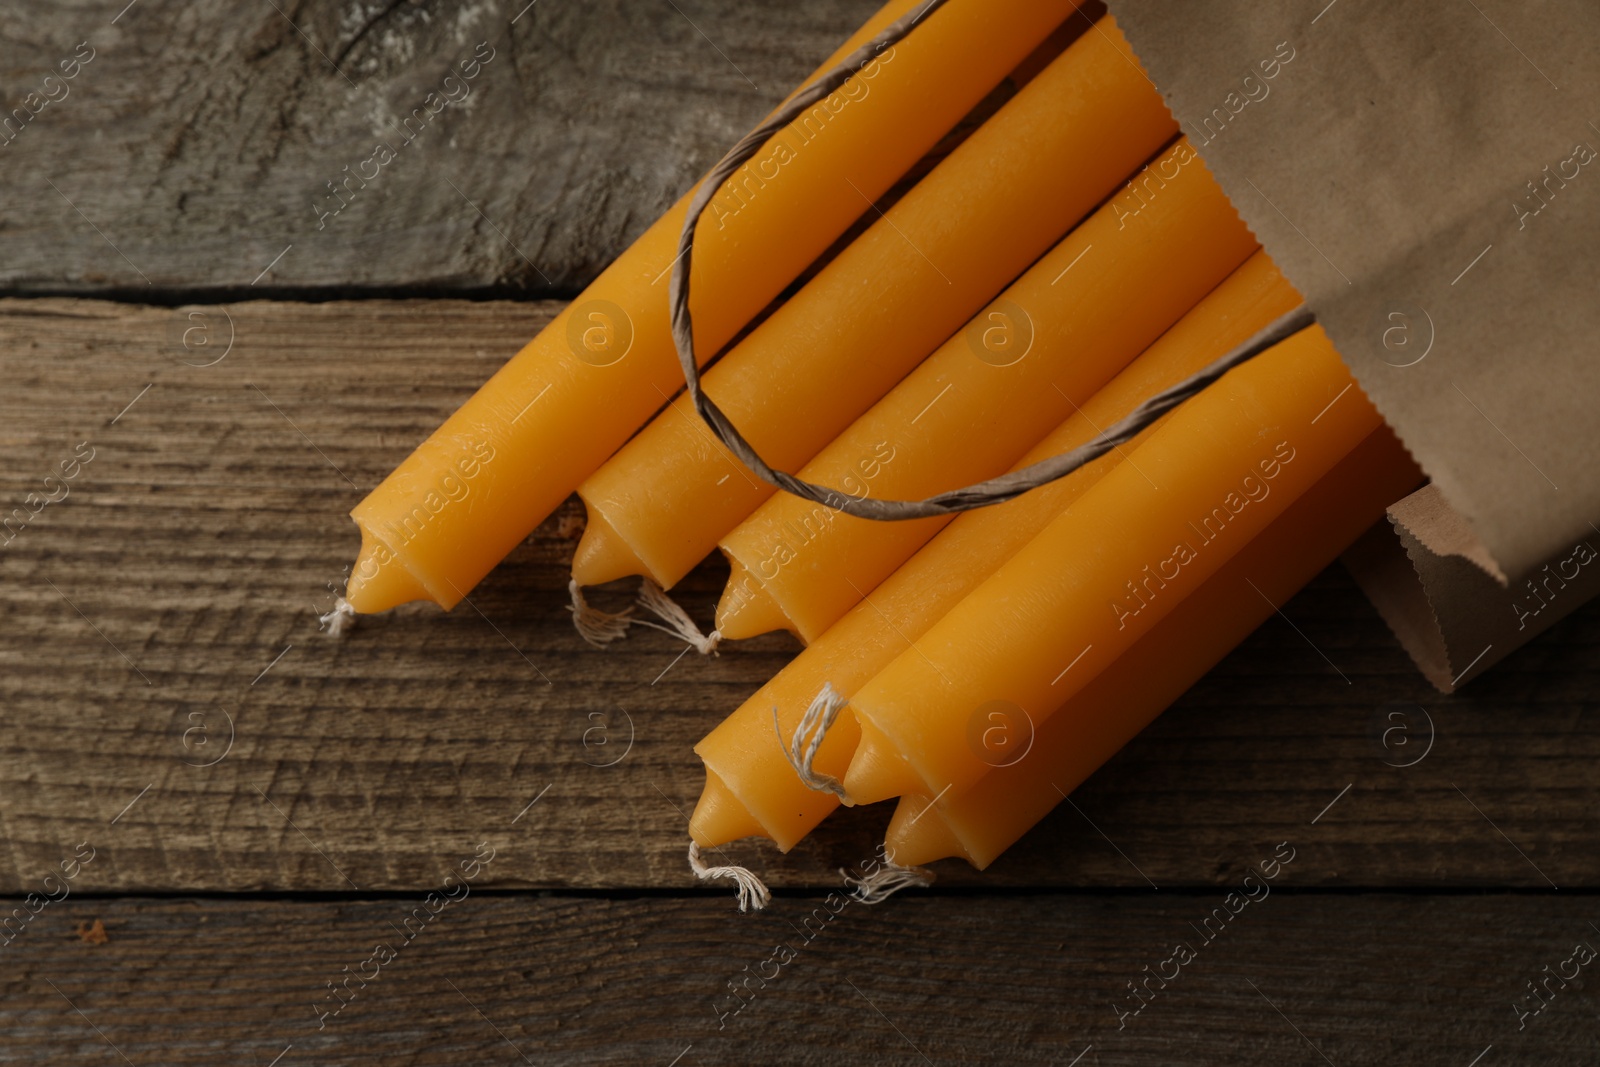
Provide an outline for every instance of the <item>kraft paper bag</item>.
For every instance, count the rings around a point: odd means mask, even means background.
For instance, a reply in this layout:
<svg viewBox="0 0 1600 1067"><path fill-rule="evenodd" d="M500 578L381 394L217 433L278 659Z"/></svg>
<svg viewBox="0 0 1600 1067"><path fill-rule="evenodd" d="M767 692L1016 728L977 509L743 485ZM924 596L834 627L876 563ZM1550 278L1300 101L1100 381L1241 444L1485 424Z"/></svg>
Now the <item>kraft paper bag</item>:
<svg viewBox="0 0 1600 1067"><path fill-rule="evenodd" d="M1108 5L1171 109L1263 246L1304 295L1356 378L1434 483L1353 552L1354 567L1388 619L1423 623L1401 636L1430 678L1448 687L1474 675L1598 591L1591 565L1567 579L1560 567L1593 538L1600 505L1600 87L1600 3L1485 0L1292 0L1109 0ZM1512 610L1536 583L1548 606L1519 626ZM1141 197L1160 196L1160 181L1136 177L1131 188ZM1376 568L1372 549L1388 537L1388 565Z"/></svg>
<svg viewBox="0 0 1600 1067"><path fill-rule="evenodd" d="M1546 630L1600 592L1600 535L1595 534L1567 546L1522 580L1503 585L1486 569L1482 546L1435 486L1429 485L1389 508L1388 519L1376 526L1345 554L1342 560L1427 678L1443 692L1452 692Z"/></svg>

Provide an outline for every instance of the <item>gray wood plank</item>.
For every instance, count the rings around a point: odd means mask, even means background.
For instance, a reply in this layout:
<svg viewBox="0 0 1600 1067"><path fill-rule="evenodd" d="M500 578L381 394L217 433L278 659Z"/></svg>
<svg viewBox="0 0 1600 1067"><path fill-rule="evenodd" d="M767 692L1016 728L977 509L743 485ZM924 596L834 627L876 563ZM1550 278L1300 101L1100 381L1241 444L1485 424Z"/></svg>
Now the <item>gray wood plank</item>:
<svg viewBox="0 0 1600 1067"><path fill-rule="evenodd" d="M0 1063L39 1065L105 1063L333 1065L548 1064L809 1065L950 1063L1163 1066L1400 1063L1426 1067L1595 1063L1600 1046L1592 979L1571 960L1576 944L1596 945L1593 895L1358 896L1293 893L1298 858L1268 895L1198 935L1195 928L1225 903L1222 893L899 898L877 907L790 896L759 917L737 915L725 900L467 896L429 915L422 895L332 902L71 898L45 907L3 951ZM1118 1017L1138 1004L1126 986L1162 969L1180 942L1194 955L1134 1016ZM1546 969L1582 973L1525 1020L1515 1006ZM739 1012L727 984L747 978ZM524 847L507 844L491 868Z"/></svg>
<svg viewBox="0 0 1600 1067"><path fill-rule="evenodd" d="M66 3L0 8L0 101L23 112L0 138L0 292L242 292L272 263L259 284L278 290L522 290L573 293L602 268L879 6L877 0L821 0L804 4L726 0L610 0L582 4L397 0L385 3L221 2L180 7L122 0L72 0ZM331 190L383 141L395 152L335 216ZM478 63L464 87L442 81L464 61ZM459 99L413 120L431 94Z"/></svg>
<svg viewBox="0 0 1600 1067"><path fill-rule="evenodd" d="M464 849L494 833L520 841L491 872L499 887L684 888L684 819L702 784L692 744L793 655L793 641L773 635L700 659L653 631L596 652L571 632L564 594L576 501L542 527L453 615L419 605L367 620L340 641L317 631L359 540L345 512L554 311L556 305L454 301L264 302L173 309L45 298L0 303L0 514L26 505L28 493L59 494L0 550L0 889L23 892L80 840L101 849L85 886L103 892L168 889L369 891L434 885ZM1239 862L1285 839L1309 845L1296 878L1321 886L1596 886L1600 881L1596 819L1600 609L1586 609L1453 699L1434 695L1342 571L1316 581L1074 797L983 876L941 863L945 884L979 886L1194 887L1227 883ZM726 850L780 886L832 885L835 867L871 854L889 813L881 806L839 814L788 857L750 842ZM683 603L708 621L724 572L708 563L682 587ZM1387 750L1373 738L1393 709L1407 710L1415 748ZM43 482L84 441L95 451L70 482ZM613 748L583 744L595 715L612 724ZM1412 767L1391 766L1425 749L1421 706L1432 716L1432 749ZM604 604L626 603L632 591L624 584L596 594ZM609 768L627 733L622 708L632 717L633 747Z"/></svg>

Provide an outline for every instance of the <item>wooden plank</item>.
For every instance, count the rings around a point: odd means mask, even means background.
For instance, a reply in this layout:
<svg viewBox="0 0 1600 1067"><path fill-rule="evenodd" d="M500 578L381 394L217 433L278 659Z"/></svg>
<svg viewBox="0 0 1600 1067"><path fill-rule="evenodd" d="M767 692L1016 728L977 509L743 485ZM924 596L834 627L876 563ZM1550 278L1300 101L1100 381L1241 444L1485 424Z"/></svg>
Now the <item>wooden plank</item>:
<svg viewBox="0 0 1600 1067"><path fill-rule="evenodd" d="M151 889L368 891L434 885L465 848L499 834L519 842L491 872L496 886L681 888L686 885L684 819L702 784L691 744L793 655L792 640L771 635L702 660L653 631L597 652L571 632L564 595L575 502L539 530L453 615L417 605L366 621L340 641L317 629L358 543L346 511L555 311L555 304L379 301L166 308L48 299L0 301L0 513L65 487L0 552L0 709L0 888L23 892L80 840L101 850L85 885L106 893ZM1286 839L1309 847L1296 876L1304 885L1577 887L1600 885L1597 685L1600 609L1583 611L1452 700L1433 694L1341 571L1332 570L1267 625L1074 797L984 876L942 863L948 885L1168 887L1223 884L1263 849ZM832 885L835 867L871 854L889 812L881 807L842 813L788 857L750 842L726 850L782 887ZM709 563L684 584L681 599L698 619L709 620L723 571ZM95 453L68 483L43 482L84 441ZM597 595L615 606L631 596L622 584ZM1406 724L1386 750L1373 735Z"/></svg>
<svg viewBox="0 0 1600 1067"><path fill-rule="evenodd" d="M376 900L328 901L68 899L45 908L4 951L2 1064L167 1063L171 1065L373 1063L788 1065L983 1063L1168 1067L1171 1063L1240 1065L1402 1063L1425 1067L1595 1062L1600 1046L1592 981L1570 982L1519 1027L1517 1003L1548 968L1574 973L1574 945L1596 946L1593 895L1297 895L1280 887L1225 922L1213 917L1209 943L1195 929L1225 903L1221 893L900 898L880 907L788 897L760 916L739 916L724 900L468 896L429 915L421 893ZM1179 942L1195 957L1134 1016L1118 1018L1138 1005L1126 986L1167 965ZM746 979L739 1012L727 984Z"/></svg>
<svg viewBox="0 0 1600 1067"><path fill-rule="evenodd" d="M880 6L878 0L751 4L740 0L607 0L601 3L336 4L225 2L177 11L122 0L78 0L37 9L0 11L0 69L6 70L5 111L25 109L0 138L0 183L10 194L0 209L0 291L242 292L272 263L259 284L285 291L374 289L574 292L602 268ZM339 212L330 187L359 172L382 140L395 152ZM486 56L465 88L443 85L453 67ZM431 93L460 100L403 127Z"/></svg>

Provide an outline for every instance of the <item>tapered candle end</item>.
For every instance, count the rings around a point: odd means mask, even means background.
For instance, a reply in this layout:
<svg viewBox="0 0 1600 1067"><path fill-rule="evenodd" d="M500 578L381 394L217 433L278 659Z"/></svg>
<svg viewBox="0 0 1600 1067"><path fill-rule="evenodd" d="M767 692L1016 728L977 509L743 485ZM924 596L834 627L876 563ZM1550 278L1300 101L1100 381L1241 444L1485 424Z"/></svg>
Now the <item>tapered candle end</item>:
<svg viewBox="0 0 1600 1067"><path fill-rule="evenodd" d="M690 835L700 848L708 848L751 836L769 836L764 828L719 776L708 767L706 771L706 786L690 820Z"/></svg>
<svg viewBox="0 0 1600 1067"><path fill-rule="evenodd" d="M362 526L362 548L352 569L344 597L354 610L363 614L382 612L404 603L420 600L436 600L402 561L381 542Z"/></svg>
<svg viewBox="0 0 1600 1067"><path fill-rule="evenodd" d="M910 794L928 792L925 783L908 761L901 756L889 738L870 722L861 720L861 737L844 779L845 790L856 804L874 803Z"/></svg>
<svg viewBox="0 0 1600 1067"><path fill-rule="evenodd" d="M930 797L918 794L902 795L885 835L886 853L894 863L904 866L918 866L948 857L971 858L958 837Z"/></svg>
<svg viewBox="0 0 1600 1067"><path fill-rule="evenodd" d="M756 574L725 549L724 553L730 564L730 578L719 602L716 615L717 630L725 639L740 640L779 630L793 630L793 624Z"/></svg>
<svg viewBox="0 0 1600 1067"><path fill-rule="evenodd" d="M603 511L593 503L586 499L587 519L584 532L575 553L572 568L573 576L580 586L593 586L635 575L650 575L660 582L660 578L652 573L627 541L605 517ZM672 583L661 583L665 587Z"/></svg>

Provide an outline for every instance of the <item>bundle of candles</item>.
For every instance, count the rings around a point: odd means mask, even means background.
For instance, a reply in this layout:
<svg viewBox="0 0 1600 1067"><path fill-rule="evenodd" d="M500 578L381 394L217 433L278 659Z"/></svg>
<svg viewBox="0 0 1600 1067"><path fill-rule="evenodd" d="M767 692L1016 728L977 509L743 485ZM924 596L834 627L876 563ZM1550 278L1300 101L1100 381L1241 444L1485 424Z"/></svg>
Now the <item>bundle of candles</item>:
<svg viewBox="0 0 1600 1067"><path fill-rule="evenodd" d="M707 776L690 834L700 848L760 835L789 850L837 806L899 798L886 853L903 866L956 855L984 868L1422 479L1318 327L1303 329L1232 370L1127 441L1063 477L992 507L895 523L856 517L775 489L743 468L684 394L666 287L691 201L686 196L353 511L364 541L346 593L358 613L425 598L450 609L574 490L588 508L571 586L581 629L601 641L619 628L584 606L580 587L640 574L659 596L718 548L732 570L716 615L716 640L792 630L805 650L696 746ZM915 499L1022 468L1091 442L1145 401L1215 362L1302 303L1232 209L1108 15L1092 21L1073 0L892 0L821 68L827 72L898 24L915 27L773 136L709 196L688 264L695 348L710 360L701 387L766 462L859 499ZM872 206L1008 78L1015 93L884 211ZM770 305L863 217L871 222L779 304Z"/></svg>

